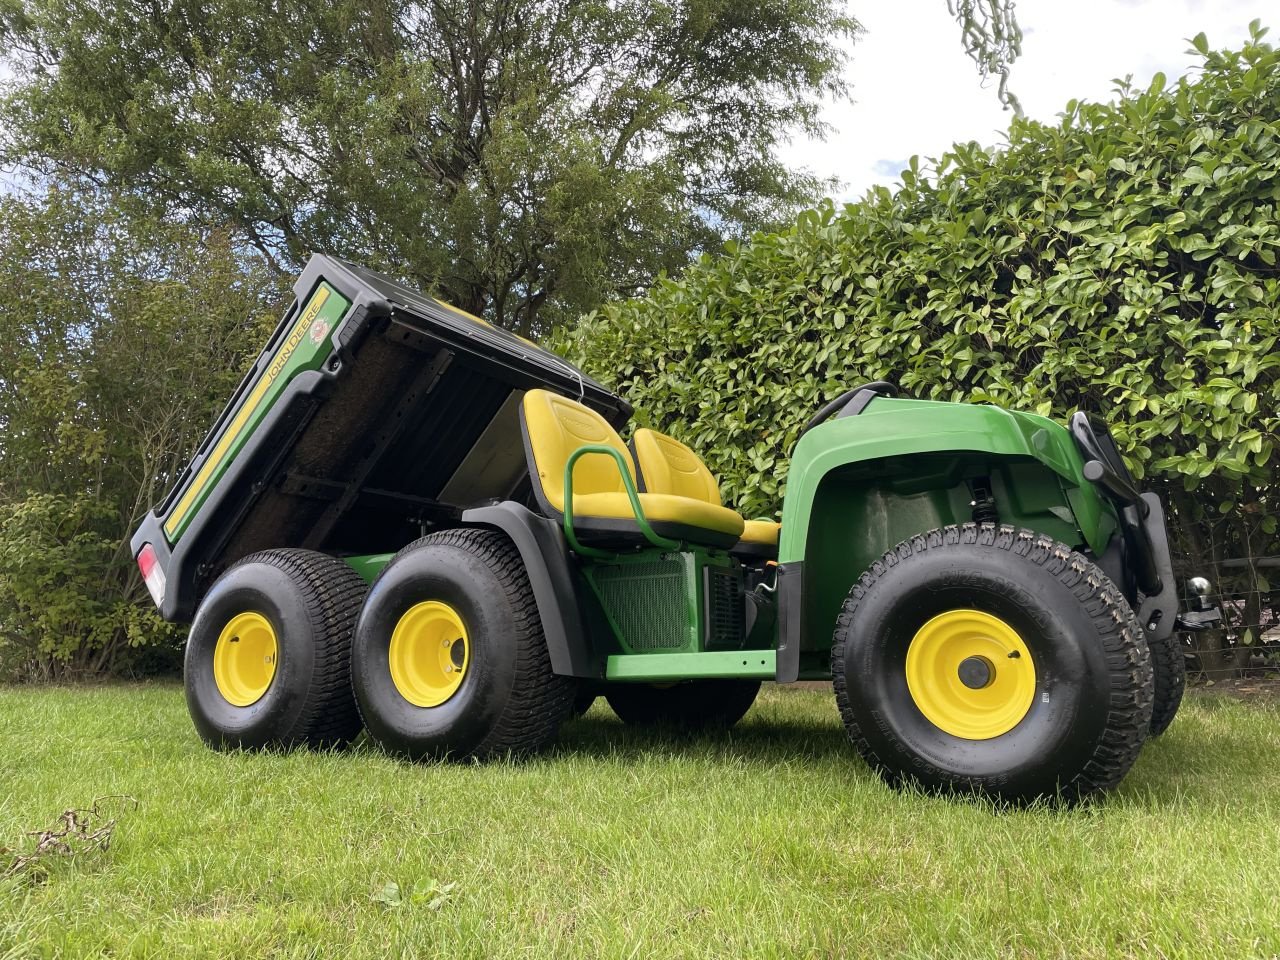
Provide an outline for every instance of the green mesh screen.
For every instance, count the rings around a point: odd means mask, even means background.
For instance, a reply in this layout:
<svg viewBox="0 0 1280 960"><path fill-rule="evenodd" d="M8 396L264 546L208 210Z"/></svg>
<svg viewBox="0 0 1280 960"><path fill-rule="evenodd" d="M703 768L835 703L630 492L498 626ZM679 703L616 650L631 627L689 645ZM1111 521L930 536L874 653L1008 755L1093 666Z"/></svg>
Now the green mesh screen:
<svg viewBox="0 0 1280 960"><path fill-rule="evenodd" d="M691 641L688 608L691 598L686 596L685 556L676 555L665 558L616 566L600 566L595 569L595 580L605 607L628 645L634 651L677 650L687 647Z"/></svg>

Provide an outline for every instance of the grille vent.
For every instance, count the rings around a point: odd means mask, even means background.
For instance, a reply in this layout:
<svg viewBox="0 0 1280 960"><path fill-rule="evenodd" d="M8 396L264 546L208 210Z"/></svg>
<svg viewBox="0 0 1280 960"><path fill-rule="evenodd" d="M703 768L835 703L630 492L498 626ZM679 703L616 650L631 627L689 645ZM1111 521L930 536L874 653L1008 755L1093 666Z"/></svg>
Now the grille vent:
<svg viewBox="0 0 1280 960"><path fill-rule="evenodd" d="M706 624L705 645L708 650L741 649L745 639L745 615L744 604L737 570L707 567Z"/></svg>
<svg viewBox="0 0 1280 960"><path fill-rule="evenodd" d="M595 576L604 604L632 651L678 650L686 647L689 641L689 632L684 583L684 562L679 555L649 562L596 568Z"/></svg>

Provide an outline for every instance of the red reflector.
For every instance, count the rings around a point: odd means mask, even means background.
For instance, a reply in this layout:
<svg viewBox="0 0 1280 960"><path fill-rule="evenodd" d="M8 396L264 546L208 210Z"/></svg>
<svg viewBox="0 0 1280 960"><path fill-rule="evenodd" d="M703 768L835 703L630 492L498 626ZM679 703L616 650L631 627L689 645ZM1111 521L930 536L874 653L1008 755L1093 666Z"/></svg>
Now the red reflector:
<svg viewBox="0 0 1280 960"><path fill-rule="evenodd" d="M160 607L163 602L166 585L166 580L164 572L160 566L153 546L149 543L144 545L137 557L137 562L143 579L156 606Z"/></svg>

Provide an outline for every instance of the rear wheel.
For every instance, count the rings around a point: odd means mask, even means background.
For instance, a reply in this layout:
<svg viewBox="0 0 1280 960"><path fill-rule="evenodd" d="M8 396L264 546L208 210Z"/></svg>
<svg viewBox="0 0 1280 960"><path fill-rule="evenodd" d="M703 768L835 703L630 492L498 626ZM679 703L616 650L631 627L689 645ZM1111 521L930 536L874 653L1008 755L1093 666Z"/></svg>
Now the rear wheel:
<svg viewBox="0 0 1280 960"><path fill-rule="evenodd" d="M189 711L200 736L214 748L286 747L301 744L319 747L344 744L360 733L361 724L349 686L350 636L367 584L347 563L307 550L281 549L253 554L233 566L217 581L201 603L191 629L185 653L184 680Z"/></svg>
<svg viewBox="0 0 1280 960"><path fill-rule="evenodd" d="M410 545L394 557L372 586L355 632L351 680L359 708L371 736L389 750L415 759L485 757L533 752L549 744L573 707L577 681L554 674L529 580L518 551L504 535L490 530L458 529L432 534Z"/></svg>
<svg viewBox="0 0 1280 960"><path fill-rule="evenodd" d="M760 680L702 679L667 685L635 684L618 684L610 687L605 695L609 705L624 723L638 725L669 724L688 729L729 728L743 718L753 704L760 688Z"/></svg>
<svg viewBox="0 0 1280 960"><path fill-rule="evenodd" d="M1067 546L1028 530L969 524L938 529L904 542L873 564L851 591L839 619L831 654L837 701L850 738L870 764L890 783L911 781L932 789L980 793L1015 801L1057 796L1072 801L1116 785L1134 762L1150 727L1153 689L1150 655L1139 623L1121 594L1101 570Z"/></svg>

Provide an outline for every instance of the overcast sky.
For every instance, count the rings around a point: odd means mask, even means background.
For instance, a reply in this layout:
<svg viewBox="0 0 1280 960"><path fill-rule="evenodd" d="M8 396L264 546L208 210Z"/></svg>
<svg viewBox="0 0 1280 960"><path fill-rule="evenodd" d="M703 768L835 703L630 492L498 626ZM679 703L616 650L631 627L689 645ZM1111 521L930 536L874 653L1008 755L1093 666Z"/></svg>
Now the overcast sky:
<svg viewBox="0 0 1280 960"><path fill-rule="evenodd" d="M910 155L937 156L953 142L975 140L987 145L999 144L1011 117L998 103L995 83L983 86L971 61L963 53L958 25L947 13L945 0L852 0L851 10L866 30L853 49L848 72L854 102L829 105L825 117L833 129L826 142L796 141L783 153L788 162L843 181L840 199L855 199L874 183L894 184ZM1011 86L1029 117L1052 122L1070 98L1103 102L1113 99L1112 79L1132 74L1135 82L1144 86L1158 70L1171 79L1188 72L1194 64L1186 39L1204 31L1214 48L1238 47L1247 36L1247 24L1256 17L1274 31L1267 39L1274 43L1280 30L1280 5L1253 0L1018 0L1016 10L1024 34L1023 53L1012 69Z"/></svg>

